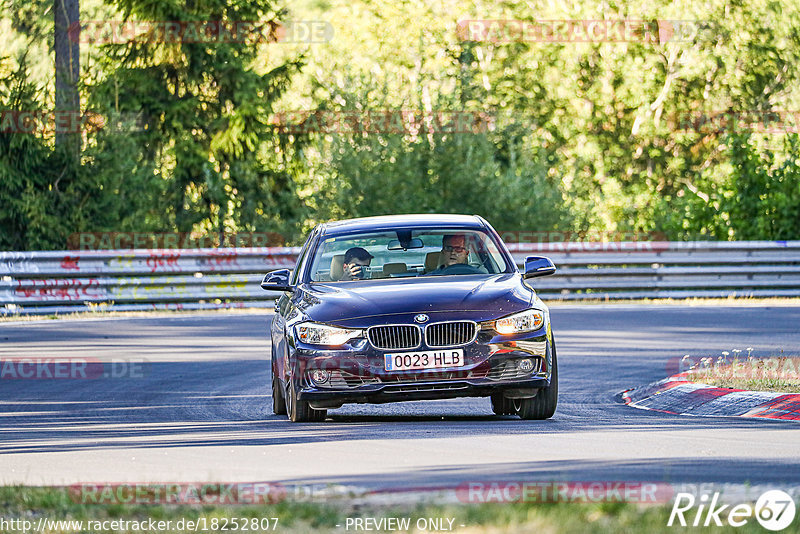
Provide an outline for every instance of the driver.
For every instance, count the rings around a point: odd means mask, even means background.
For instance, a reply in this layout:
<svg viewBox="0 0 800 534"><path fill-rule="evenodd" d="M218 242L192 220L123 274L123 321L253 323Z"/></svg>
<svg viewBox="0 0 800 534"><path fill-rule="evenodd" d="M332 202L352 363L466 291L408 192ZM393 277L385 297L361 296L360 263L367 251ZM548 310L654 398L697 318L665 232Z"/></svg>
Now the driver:
<svg viewBox="0 0 800 534"><path fill-rule="evenodd" d="M444 235L442 250L440 254L441 261L440 270L452 265L461 264L467 264L468 250L466 247L467 243L465 234Z"/></svg>
<svg viewBox="0 0 800 534"><path fill-rule="evenodd" d="M444 235L442 241L443 245L439 255L439 267L428 273L432 275L447 274L456 274L452 269L446 270L457 265L463 265L470 269L467 263L468 255L468 251L466 247L467 242L465 234L451 234L449 235Z"/></svg>
<svg viewBox="0 0 800 534"><path fill-rule="evenodd" d="M488 273L487 268L480 266L476 267L468 263L468 258L469 252L468 245L470 242L465 234L451 234L443 236L443 245L440 254L440 266L435 270L427 274L436 275L459 274L484 274Z"/></svg>

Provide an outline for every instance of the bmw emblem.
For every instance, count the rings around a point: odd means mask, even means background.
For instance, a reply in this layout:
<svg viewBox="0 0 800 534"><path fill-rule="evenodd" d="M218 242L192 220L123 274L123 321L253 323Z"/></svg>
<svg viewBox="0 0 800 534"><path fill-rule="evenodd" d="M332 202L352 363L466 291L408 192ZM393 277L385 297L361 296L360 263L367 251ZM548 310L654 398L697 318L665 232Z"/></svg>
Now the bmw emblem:
<svg viewBox="0 0 800 534"><path fill-rule="evenodd" d="M424 323L428 321L429 319L428 315L424 314L418 314L414 317L414 321L418 323Z"/></svg>

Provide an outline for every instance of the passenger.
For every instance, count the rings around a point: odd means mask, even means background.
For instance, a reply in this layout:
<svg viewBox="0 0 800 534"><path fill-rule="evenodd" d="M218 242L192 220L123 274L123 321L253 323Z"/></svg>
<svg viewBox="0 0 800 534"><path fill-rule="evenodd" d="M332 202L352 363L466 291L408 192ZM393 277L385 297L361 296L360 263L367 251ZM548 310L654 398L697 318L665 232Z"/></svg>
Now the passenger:
<svg viewBox="0 0 800 534"><path fill-rule="evenodd" d="M346 251L343 261L343 274L341 280L359 280L366 278L366 269L370 264L373 257L368 251L360 247L353 247Z"/></svg>

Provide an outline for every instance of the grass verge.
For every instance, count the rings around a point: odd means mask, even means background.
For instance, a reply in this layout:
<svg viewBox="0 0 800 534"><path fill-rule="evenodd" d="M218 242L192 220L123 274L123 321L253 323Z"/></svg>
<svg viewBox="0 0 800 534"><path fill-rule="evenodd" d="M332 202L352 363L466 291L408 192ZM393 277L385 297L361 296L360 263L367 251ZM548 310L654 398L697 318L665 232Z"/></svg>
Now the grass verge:
<svg viewBox="0 0 800 534"><path fill-rule="evenodd" d="M800 380L764 379L712 379L707 378L694 380L696 382L710 385L715 387L740 390L755 391L761 391L785 393L800 393Z"/></svg>
<svg viewBox="0 0 800 534"><path fill-rule="evenodd" d="M0 486L0 517L6 520L21 519L36 525L41 518L51 521L82 521L81 526L50 525L49 533L107 531L93 527L88 521L125 520L130 522L171 521L170 529L130 528L137 525L116 525L115 532L186 532L178 528L178 521L194 521L207 528L197 528L199 532L247 531L252 532L316 533L353 532L354 519L408 518L409 529L382 529L383 532L431 532L437 529L419 528L422 520L430 528L429 519L439 521L443 531L482 534L533 532L542 533L645 533L674 532L676 527L667 527L671 506L666 504L642 505L615 502L595 503L541 503L378 506L360 506L343 502L325 504L291 501L259 506L161 505L96 505L76 503L66 489ZM743 527L729 530L739 533L764 532L755 520L751 520ZM246 521L251 528L232 528L234 520L239 527ZM17 530L0 526L0 532L21 532Z"/></svg>
<svg viewBox="0 0 800 534"><path fill-rule="evenodd" d="M765 391L783 393L800 393L800 358L783 356L773 356L771 357L756 357L736 358L731 361L726 361L722 359L720 363L716 363L710 358L702 359L699 367L690 370L689 378L694 382L705 384L720 388L736 389L752 391Z"/></svg>

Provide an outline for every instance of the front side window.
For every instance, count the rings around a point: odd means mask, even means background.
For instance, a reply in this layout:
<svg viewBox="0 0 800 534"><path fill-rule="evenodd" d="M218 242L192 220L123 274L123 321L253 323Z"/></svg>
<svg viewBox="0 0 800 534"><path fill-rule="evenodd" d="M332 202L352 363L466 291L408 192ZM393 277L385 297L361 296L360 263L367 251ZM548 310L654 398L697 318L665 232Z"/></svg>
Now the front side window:
<svg viewBox="0 0 800 534"><path fill-rule="evenodd" d="M312 241L313 241L313 236L310 236L302 248L300 253L294 270L292 274L291 285L295 285L298 283L301 271Z"/></svg>
<svg viewBox="0 0 800 534"><path fill-rule="evenodd" d="M312 261L310 274L312 282L335 282L427 276L467 275L472 274L492 274L514 271L513 266L509 266L490 236L481 231L461 229L420 229L391 231L337 236L321 240Z"/></svg>

